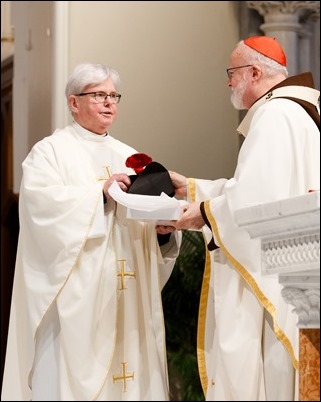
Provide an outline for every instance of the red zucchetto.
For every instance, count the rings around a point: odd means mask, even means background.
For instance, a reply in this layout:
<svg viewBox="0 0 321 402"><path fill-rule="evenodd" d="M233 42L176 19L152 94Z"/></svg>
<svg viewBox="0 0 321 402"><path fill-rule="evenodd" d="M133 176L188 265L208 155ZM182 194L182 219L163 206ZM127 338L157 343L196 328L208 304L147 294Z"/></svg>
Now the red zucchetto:
<svg viewBox="0 0 321 402"><path fill-rule="evenodd" d="M255 36L245 39L244 42L245 44L255 50L267 57L271 58L280 64L286 67L286 56L282 48L275 38L264 36Z"/></svg>

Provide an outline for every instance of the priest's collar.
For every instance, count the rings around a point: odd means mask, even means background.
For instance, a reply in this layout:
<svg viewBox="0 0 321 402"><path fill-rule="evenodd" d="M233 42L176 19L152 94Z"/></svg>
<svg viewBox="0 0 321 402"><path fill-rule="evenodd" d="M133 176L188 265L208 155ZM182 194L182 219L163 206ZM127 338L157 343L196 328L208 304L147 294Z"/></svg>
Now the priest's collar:
<svg viewBox="0 0 321 402"><path fill-rule="evenodd" d="M73 128L80 137L86 140L98 142L104 142L107 140L109 140L109 136L107 131L105 134L100 135L90 131L86 129L79 124L75 121L74 122L73 120L72 125Z"/></svg>

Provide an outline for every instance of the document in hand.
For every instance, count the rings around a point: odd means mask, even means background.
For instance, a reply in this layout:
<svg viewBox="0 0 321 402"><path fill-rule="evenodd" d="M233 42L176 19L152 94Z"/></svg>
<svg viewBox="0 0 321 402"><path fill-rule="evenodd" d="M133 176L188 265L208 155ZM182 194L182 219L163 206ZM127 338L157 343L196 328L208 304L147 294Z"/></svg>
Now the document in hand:
<svg viewBox="0 0 321 402"><path fill-rule="evenodd" d="M127 193L121 190L117 182L115 180L108 190L110 195L114 200L127 208L127 219L146 220L155 220L159 224L170 224L170 220L176 220L180 217L182 213L180 201L167 195L168 194L163 193L159 196L132 194Z"/></svg>

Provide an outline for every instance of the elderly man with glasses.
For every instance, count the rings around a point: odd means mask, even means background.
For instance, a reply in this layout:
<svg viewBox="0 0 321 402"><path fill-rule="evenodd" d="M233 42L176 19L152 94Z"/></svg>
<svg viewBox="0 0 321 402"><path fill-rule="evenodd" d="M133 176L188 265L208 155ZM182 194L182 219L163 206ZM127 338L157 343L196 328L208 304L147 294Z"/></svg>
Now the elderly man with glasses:
<svg viewBox="0 0 321 402"><path fill-rule="evenodd" d="M246 39L237 44L230 57L227 83L232 92L231 101L236 109L248 109L247 113L237 130L245 139L240 150L235 175L229 179L207 180L189 178L172 171L171 176L177 195L185 196L190 203L180 219L172 225L177 229L201 229L208 246L208 256L204 274L199 316L198 349L199 368L206 401L289 401L297 399L298 341L297 316L292 307L283 300L277 276L263 276L261 268L261 248L259 239L251 239L245 229L238 227L235 222L234 211L240 208L302 195L320 188L320 126L319 91L314 88L311 72L287 78L286 56L282 48L274 38L258 36Z"/></svg>
<svg viewBox="0 0 321 402"><path fill-rule="evenodd" d="M36 144L23 163L23 176L20 192L20 230L2 394L2 400L37 401L88 401L92 400L115 401L129 400L144 401L169 400L169 393L161 290L171 274L179 249L182 233L174 233L160 246L154 222L126 219L125 207L117 203L110 197L108 189L115 181L125 193L131 185L130 175L134 172L126 165L127 158L136 154L136 150L111 136L109 130L117 115L117 109L121 96L118 92L119 77L116 71L99 64L83 63L74 69L66 86L65 95L74 120L72 124L56 131Z"/></svg>

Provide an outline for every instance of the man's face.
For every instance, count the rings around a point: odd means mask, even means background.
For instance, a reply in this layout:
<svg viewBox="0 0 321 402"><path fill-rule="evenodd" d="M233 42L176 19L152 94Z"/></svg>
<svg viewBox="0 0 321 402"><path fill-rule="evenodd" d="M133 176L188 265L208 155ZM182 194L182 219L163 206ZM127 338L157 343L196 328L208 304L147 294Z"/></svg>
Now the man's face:
<svg viewBox="0 0 321 402"><path fill-rule="evenodd" d="M117 115L117 104L113 103L109 96L102 102L98 102L93 94L89 94L84 96L76 96L72 95L72 109L73 115L78 124L88 130L98 134L105 134L110 126L111 126ZM90 85L84 88L83 93L91 93L114 94L117 92L111 79L107 78L106 80L96 85Z"/></svg>
<svg viewBox="0 0 321 402"><path fill-rule="evenodd" d="M229 66L227 70L228 78L228 86L230 87L232 92L231 97L231 101L234 107L239 110L248 109L248 106L246 101L247 97L247 93L251 84L251 76L253 68L253 65L248 63L244 58L239 48L237 48L231 55Z"/></svg>

